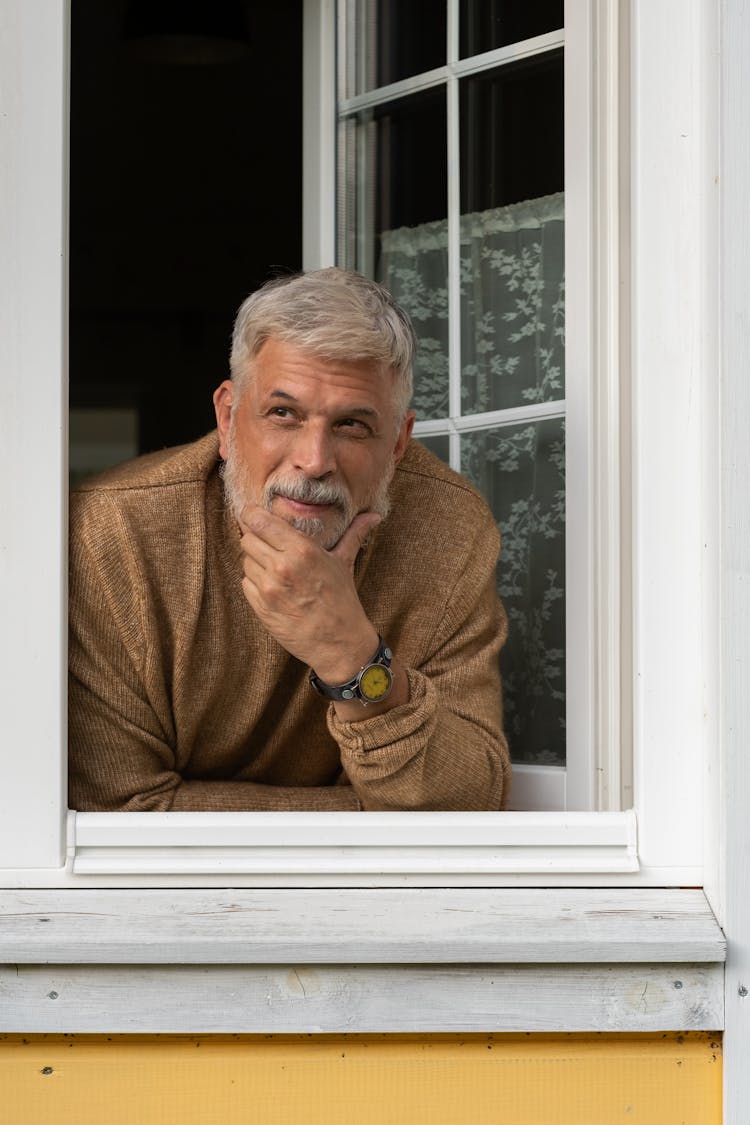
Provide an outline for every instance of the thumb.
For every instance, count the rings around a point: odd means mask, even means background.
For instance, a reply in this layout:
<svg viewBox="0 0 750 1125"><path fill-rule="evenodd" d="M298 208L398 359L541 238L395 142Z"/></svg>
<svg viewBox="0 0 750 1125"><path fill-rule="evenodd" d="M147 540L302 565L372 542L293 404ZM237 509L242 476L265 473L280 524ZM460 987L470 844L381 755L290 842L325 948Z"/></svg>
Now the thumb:
<svg viewBox="0 0 750 1125"><path fill-rule="evenodd" d="M352 567L359 551L363 545L371 531L382 522L382 518L379 514L372 512L366 512L356 515L340 540L330 553L345 562Z"/></svg>

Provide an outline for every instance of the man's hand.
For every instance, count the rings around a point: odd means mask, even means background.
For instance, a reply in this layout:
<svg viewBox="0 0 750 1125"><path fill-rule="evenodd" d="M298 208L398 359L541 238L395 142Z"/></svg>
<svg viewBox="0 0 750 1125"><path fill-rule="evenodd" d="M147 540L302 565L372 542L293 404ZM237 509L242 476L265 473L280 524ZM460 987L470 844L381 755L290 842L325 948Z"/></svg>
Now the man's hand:
<svg viewBox="0 0 750 1125"><path fill-rule="evenodd" d="M347 681L370 659L378 644L377 631L367 617L357 594L353 574L355 560L362 545L381 517L374 513L362 513L356 516L335 548L326 550L278 516L260 507L247 505L243 510L240 522L244 577L242 583L246 598L265 627L288 652L312 667L323 681L335 684Z"/></svg>

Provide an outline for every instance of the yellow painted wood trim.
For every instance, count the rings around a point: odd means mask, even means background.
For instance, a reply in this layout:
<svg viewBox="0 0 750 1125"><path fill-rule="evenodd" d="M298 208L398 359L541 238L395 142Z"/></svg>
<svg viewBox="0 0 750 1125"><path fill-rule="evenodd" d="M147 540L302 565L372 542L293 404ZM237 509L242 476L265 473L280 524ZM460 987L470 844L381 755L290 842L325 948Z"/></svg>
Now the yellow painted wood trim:
<svg viewBox="0 0 750 1125"><path fill-rule="evenodd" d="M184 1125L259 1123L263 1125L397 1125L611 1125L721 1125L721 1047L719 1038L708 1033L667 1033L660 1035L492 1035L168 1036L0 1035L0 1080L5 1120L20 1125L51 1121L58 1125Z"/></svg>

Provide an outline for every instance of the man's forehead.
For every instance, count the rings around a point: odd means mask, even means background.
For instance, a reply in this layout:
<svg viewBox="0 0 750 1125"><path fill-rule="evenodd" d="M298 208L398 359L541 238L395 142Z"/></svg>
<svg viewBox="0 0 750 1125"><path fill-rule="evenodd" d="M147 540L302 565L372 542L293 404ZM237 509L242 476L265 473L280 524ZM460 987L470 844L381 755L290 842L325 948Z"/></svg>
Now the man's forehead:
<svg viewBox="0 0 750 1125"><path fill-rule="evenodd" d="M343 350L339 353L319 350L300 341L287 340L274 336L268 336L256 352L251 362L251 366L268 367L290 363L306 364L334 369L345 367L361 370L376 377L390 370L382 361L372 356L350 353Z"/></svg>
<svg viewBox="0 0 750 1125"><path fill-rule="evenodd" d="M256 392L264 395L283 394L301 400L311 395L332 393L361 398L363 407L372 407L381 410L391 405L395 389L395 380L391 370L383 371L381 364L370 358L328 357L297 345L269 338L260 349L250 367L250 384L255 383Z"/></svg>
<svg viewBox="0 0 750 1125"><path fill-rule="evenodd" d="M269 400L277 400L281 402L287 402L294 405L304 405L302 400L296 395L277 387L274 387L264 392ZM348 405L347 408L350 412L360 415L377 417L379 413L377 409L370 405L362 404L364 405Z"/></svg>

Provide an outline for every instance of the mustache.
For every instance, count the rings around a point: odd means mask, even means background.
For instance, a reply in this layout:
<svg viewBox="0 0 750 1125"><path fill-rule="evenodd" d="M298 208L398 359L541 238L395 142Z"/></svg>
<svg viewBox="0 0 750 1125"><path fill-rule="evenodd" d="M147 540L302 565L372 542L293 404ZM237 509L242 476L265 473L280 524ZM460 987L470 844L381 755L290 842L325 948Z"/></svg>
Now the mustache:
<svg viewBox="0 0 750 1125"><path fill-rule="evenodd" d="M305 503L334 506L342 511L347 511L351 503L351 499L347 490L341 484L306 478L287 478L281 477L267 484L264 490L264 504L268 505L277 496Z"/></svg>

